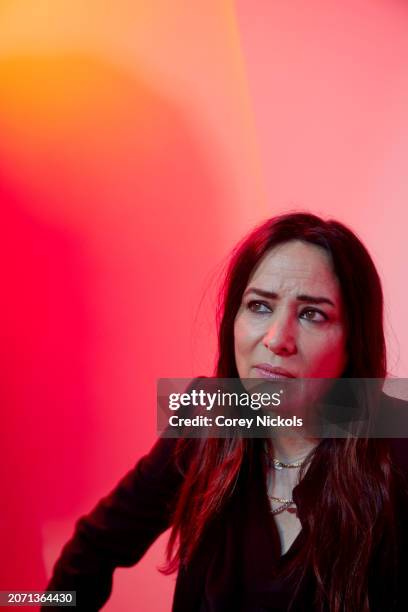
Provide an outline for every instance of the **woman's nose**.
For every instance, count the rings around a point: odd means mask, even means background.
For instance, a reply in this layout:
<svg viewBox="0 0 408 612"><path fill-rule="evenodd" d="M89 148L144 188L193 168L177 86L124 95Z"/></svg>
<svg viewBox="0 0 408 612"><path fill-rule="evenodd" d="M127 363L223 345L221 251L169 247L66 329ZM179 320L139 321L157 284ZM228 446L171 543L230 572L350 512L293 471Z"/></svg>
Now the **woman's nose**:
<svg viewBox="0 0 408 612"><path fill-rule="evenodd" d="M274 320L269 327L264 337L263 342L266 347L277 355L291 355L295 353L297 349L296 344L293 324L288 317L283 317L283 316Z"/></svg>

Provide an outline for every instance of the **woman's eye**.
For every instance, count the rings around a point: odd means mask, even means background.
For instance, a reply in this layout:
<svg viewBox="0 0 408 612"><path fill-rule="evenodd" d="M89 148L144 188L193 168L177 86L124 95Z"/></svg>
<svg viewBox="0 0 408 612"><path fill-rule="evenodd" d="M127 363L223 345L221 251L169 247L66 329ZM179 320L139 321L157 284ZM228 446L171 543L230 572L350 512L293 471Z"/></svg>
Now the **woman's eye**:
<svg viewBox="0 0 408 612"><path fill-rule="evenodd" d="M319 310L317 310L313 308L304 309L300 316L306 320L313 322L322 322L327 321L328 318L326 314Z"/></svg>
<svg viewBox="0 0 408 612"><path fill-rule="evenodd" d="M252 301L248 302L247 307L251 312L258 313L262 314L271 312L271 308L266 304L262 302L256 301Z"/></svg>

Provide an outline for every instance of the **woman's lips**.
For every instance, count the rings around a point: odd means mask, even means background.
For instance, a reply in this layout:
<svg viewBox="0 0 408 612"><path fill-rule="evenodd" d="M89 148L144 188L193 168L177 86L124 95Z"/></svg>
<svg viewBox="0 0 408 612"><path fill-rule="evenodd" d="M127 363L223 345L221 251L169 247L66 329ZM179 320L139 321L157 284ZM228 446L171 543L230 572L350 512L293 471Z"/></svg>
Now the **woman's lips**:
<svg viewBox="0 0 408 612"><path fill-rule="evenodd" d="M260 378L281 379L295 378L294 374L282 368L274 367L267 364L256 364L255 369Z"/></svg>

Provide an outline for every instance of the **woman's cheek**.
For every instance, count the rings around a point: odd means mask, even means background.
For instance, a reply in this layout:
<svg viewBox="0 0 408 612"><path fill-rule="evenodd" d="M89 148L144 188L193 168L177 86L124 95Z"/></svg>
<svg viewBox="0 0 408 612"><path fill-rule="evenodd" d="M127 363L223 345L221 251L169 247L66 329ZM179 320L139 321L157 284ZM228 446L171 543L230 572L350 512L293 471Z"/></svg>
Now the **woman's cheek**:
<svg viewBox="0 0 408 612"><path fill-rule="evenodd" d="M251 344L256 336L256 333L252 326L244 318L240 318L236 323L234 329L235 346L240 350L248 350Z"/></svg>
<svg viewBox="0 0 408 612"><path fill-rule="evenodd" d="M326 377L335 378L341 375L340 370L343 369L344 358L342 345L335 342L324 348L326 349L316 356L314 377Z"/></svg>

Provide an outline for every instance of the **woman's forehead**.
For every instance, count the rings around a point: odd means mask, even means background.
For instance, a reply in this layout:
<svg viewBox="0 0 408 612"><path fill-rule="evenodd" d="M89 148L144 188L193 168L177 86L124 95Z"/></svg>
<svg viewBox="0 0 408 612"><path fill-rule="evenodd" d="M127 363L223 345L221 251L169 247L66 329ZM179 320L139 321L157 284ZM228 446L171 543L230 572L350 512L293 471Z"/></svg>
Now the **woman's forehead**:
<svg viewBox="0 0 408 612"><path fill-rule="evenodd" d="M279 287L286 288L300 286L317 288L321 287L336 294L339 290L338 280L333 271L330 254L324 249L316 245L300 241L291 241L279 245L266 252L252 272L247 284L247 288L256 283L266 285L259 288L273 290L277 291Z"/></svg>

